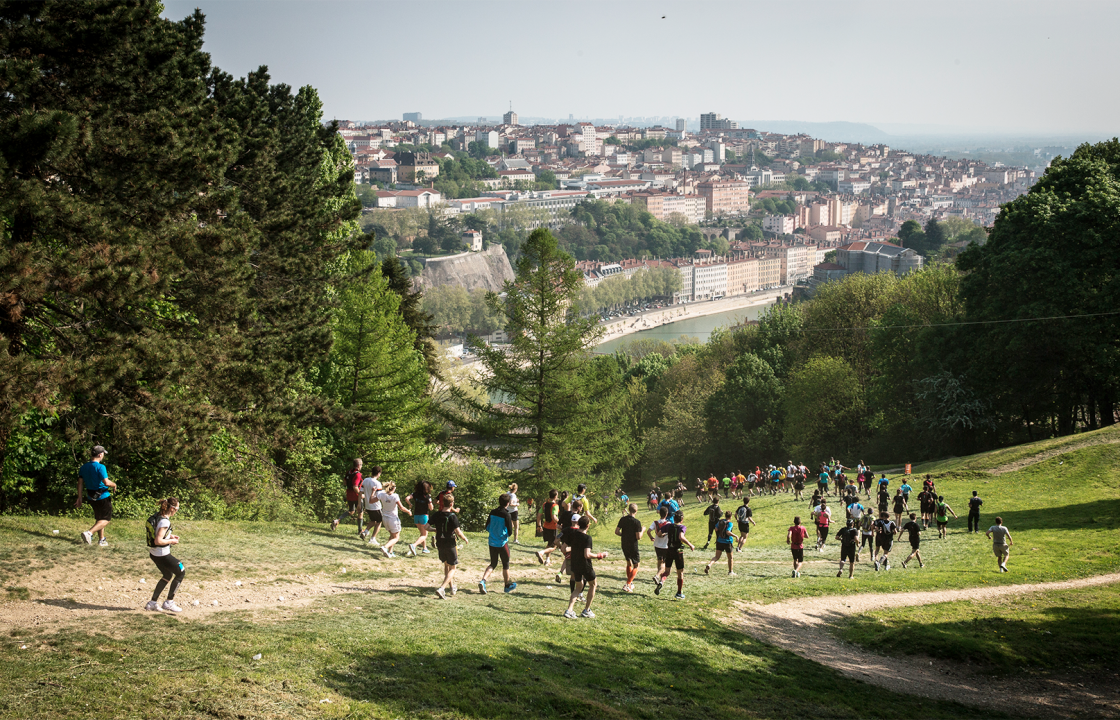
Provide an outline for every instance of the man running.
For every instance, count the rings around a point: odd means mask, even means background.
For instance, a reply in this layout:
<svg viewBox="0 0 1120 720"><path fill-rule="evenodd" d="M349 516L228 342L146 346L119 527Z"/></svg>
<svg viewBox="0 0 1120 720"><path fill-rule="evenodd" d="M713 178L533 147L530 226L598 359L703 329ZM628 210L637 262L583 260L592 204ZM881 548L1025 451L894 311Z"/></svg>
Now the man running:
<svg viewBox="0 0 1120 720"><path fill-rule="evenodd" d="M846 559L849 564L849 573L848 578L851 579L854 573L854 565L857 560L857 556L859 544L859 529L855 521L849 521L845 527L840 529L836 534L835 538L841 542L841 554L837 578L841 577Z"/></svg>
<svg viewBox="0 0 1120 720"><path fill-rule="evenodd" d="M571 530L568 535L568 544L571 549L571 576L569 605L563 614L566 618L575 619L574 606L578 598L582 597L583 589L588 589L584 609L579 617L590 619L596 617L590 608L596 592L596 576L591 559L603 559L609 556L607 552L592 554L592 539L586 532L590 519L586 514L578 519L578 529Z"/></svg>
<svg viewBox="0 0 1120 720"><path fill-rule="evenodd" d="M355 458L352 467L348 472L344 481L346 508L330 523L330 528L333 532L344 519L358 515L358 533L362 536L362 522L363 514L361 489L363 480L361 474L362 458Z"/></svg>
<svg viewBox="0 0 1120 720"><path fill-rule="evenodd" d="M360 533L361 537L368 539L368 543L376 548L380 547L377 536L383 523L382 505L377 496L382 489L382 484L379 479L382 472L381 466L373 466L370 475L362 480L361 488L365 519L365 530ZM362 518L359 522L360 530L362 525Z"/></svg>
<svg viewBox="0 0 1120 720"><path fill-rule="evenodd" d="M794 524L788 528L786 541L791 550L793 562L793 571L791 577L795 578L799 578L801 574L800 572L804 559L804 543L807 538L808 534L807 530L801 525L801 517L795 516L793 522Z"/></svg>
<svg viewBox="0 0 1120 720"><path fill-rule="evenodd" d="M908 557L901 563L904 570L910 560L917 557L920 569L925 567L920 554L920 534L923 528L916 520L916 513L910 513L908 522L899 529L898 533L900 538L903 531L907 532L912 551Z"/></svg>
<svg viewBox="0 0 1120 720"><path fill-rule="evenodd" d="M659 588L654 593L659 594L662 574L668 575L668 539L664 532L664 526L668 522L668 507L662 506L659 510L660 517L652 521L646 532L648 537L652 540L657 560L657 571L653 577L654 584Z"/></svg>
<svg viewBox="0 0 1120 720"><path fill-rule="evenodd" d="M542 539L546 545L545 549L536 551L536 555L540 564L547 565L551 562L551 555L556 547L557 532L559 517L560 505L558 501L558 493L557 489L550 489L548 496L548 500L542 504L537 516L537 525L541 532Z"/></svg>
<svg viewBox="0 0 1120 720"><path fill-rule="evenodd" d="M711 500L711 504L705 509L703 514L708 517L708 534L707 541L701 550L706 550L717 527L722 516L722 512L719 506L720 497L717 493L712 495Z"/></svg>
<svg viewBox="0 0 1120 720"><path fill-rule="evenodd" d="M876 572L882 567L886 571L890 571L889 555L893 547L893 542L896 530L896 524L889 519L889 514L885 511L880 513L879 519L875 521L876 540L875 545L874 564ZM880 559L879 550L883 551Z"/></svg>
<svg viewBox="0 0 1120 720"><path fill-rule="evenodd" d="M969 500L968 520L968 533L979 533L980 521L980 508L983 504L983 500L978 496L978 492L974 490L972 496Z"/></svg>
<svg viewBox="0 0 1120 720"><path fill-rule="evenodd" d="M957 520L957 516L953 510L944 500L943 496L938 496L936 507L936 518L938 529L938 534L940 539L944 539L946 535L946 531L950 513Z"/></svg>
<svg viewBox="0 0 1120 720"><path fill-rule="evenodd" d="M510 501L509 494L502 494L499 498L498 508L493 509L489 515L487 525L490 562L478 583L480 594L487 594L487 581L499 562L502 564L504 585L504 592L509 593L517 587L517 583L510 581L509 570L510 554L508 546L508 541L513 531L512 519L507 509Z"/></svg>
<svg viewBox="0 0 1120 720"><path fill-rule="evenodd" d="M993 541L993 551L997 559L998 566L1000 572L1008 572L1006 564L1009 557L1010 547L1014 544L1010 532L1003 524L1002 518L997 516L995 519L996 525L990 527L985 535Z"/></svg>
<svg viewBox="0 0 1120 720"><path fill-rule="evenodd" d="M97 445L92 448L89 461L80 466L78 473L76 509L81 509L83 502L83 490L93 509L95 523L90 529L81 533L81 538L85 544L92 545L95 532L99 537L99 547L107 547L108 543L105 534L105 529L112 519L112 492L118 488L114 481L109 480L103 461L107 453L104 447Z"/></svg>
<svg viewBox="0 0 1120 720"><path fill-rule="evenodd" d="M458 563L457 552L457 538L469 545L469 541L462 531L457 516L452 510L455 498L450 494L440 494L440 509L429 516L429 525L434 531L438 556L443 565L444 579L435 592L440 599L446 599L446 590L450 588L450 595L455 596L458 587L454 584L454 577Z"/></svg>
<svg viewBox="0 0 1120 720"><path fill-rule="evenodd" d="M639 541L643 533L642 523L635 517L638 509L636 504L630 503L627 508L628 514L620 518L614 533L621 538L622 553L626 561L626 582L623 588L624 592L633 592L633 584L638 572L640 562Z"/></svg>
<svg viewBox="0 0 1120 720"><path fill-rule="evenodd" d="M936 502L936 497L932 491L928 488L924 488L918 495L921 516L923 527L927 529L932 521L933 514Z"/></svg>
<svg viewBox="0 0 1120 720"><path fill-rule="evenodd" d="M739 535L736 551L741 552L744 543L750 531L750 525L756 524L753 518L753 512L749 505L750 501L750 497L744 497L742 505L736 510L736 518Z"/></svg>
<svg viewBox="0 0 1120 720"><path fill-rule="evenodd" d="M818 476L818 490L822 497L828 494L829 480L830 478L828 468L822 465L821 470Z"/></svg>
<svg viewBox="0 0 1120 720"><path fill-rule="evenodd" d="M815 508L812 514L812 519L816 525L818 538L816 549L820 552L826 544L831 518L831 510L827 505L826 501L822 499L820 505Z"/></svg>
<svg viewBox="0 0 1120 720"><path fill-rule="evenodd" d="M905 497L903 495L901 488L896 491L896 494L893 499L893 511L895 515L895 520L896 524L901 524L903 513L907 510Z"/></svg>
<svg viewBox="0 0 1120 720"><path fill-rule="evenodd" d="M704 571L705 575L709 574L711 565L718 561L722 554L726 554L727 558L729 576L735 576L733 565L733 554L732 550L735 537L731 530L731 511L726 511L723 518L720 519L716 529L716 554L705 566Z"/></svg>
<svg viewBox="0 0 1120 720"><path fill-rule="evenodd" d="M684 516L678 512L668 523L663 526L663 531L667 538L667 559L664 573L661 577L661 581L655 589L655 594L660 594L664 581L668 576L674 564L677 572L677 592L675 596L675 600L684 600L683 587L684 567L683 546L686 545L695 552L695 546L685 537L686 525L680 524Z"/></svg>

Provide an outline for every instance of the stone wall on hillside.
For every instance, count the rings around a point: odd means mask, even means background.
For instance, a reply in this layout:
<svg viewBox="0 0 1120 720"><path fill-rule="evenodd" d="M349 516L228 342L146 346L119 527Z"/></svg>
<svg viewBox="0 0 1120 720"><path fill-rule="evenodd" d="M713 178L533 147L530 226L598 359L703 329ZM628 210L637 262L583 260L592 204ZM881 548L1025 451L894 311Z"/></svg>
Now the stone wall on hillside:
<svg viewBox="0 0 1120 720"><path fill-rule="evenodd" d="M419 286L428 288L444 285L458 285L468 289L481 288L492 291L501 292L503 281L514 280L514 272L502 244L493 244L487 249L480 252L466 252L444 257L425 258L423 271L419 279Z"/></svg>

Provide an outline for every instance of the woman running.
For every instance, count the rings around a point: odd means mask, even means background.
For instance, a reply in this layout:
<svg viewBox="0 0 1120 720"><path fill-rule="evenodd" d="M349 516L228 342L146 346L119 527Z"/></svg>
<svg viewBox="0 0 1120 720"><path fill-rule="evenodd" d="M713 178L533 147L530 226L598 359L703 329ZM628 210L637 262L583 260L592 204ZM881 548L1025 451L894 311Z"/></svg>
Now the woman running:
<svg viewBox="0 0 1120 720"><path fill-rule="evenodd" d="M511 483L508 487L510 499L507 509L510 515L513 525L512 543L519 544L519 527L518 512L520 503L517 495L518 487L517 483Z"/></svg>
<svg viewBox="0 0 1120 720"><path fill-rule="evenodd" d="M429 515L433 509L432 496L432 485L426 481L420 481L415 485L413 493L406 497L406 501L410 504L415 525L420 533L416 542L408 545L410 556L416 557L418 545L422 553L426 554L430 552L426 544L429 531Z"/></svg>
<svg viewBox="0 0 1120 720"><path fill-rule="evenodd" d="M377 496L382 505L382 517L384 526L390 534L389 540L380 548L387 559L396 557L391 549L399 542L402 526L398 511L403 511L412 516L412 511L402 505L400 496L396 492L396 487L394 481L387 481Z"/></svg>
<svg viewBox="0 0 1120 720"><path fill-rule="evenodd" d="M185 575L184 565L171 554L171 546L179 544L179 537L172 534L170 519L178 510L180 505L179 500L173 497L160 501L160 511L148 518L146 525L147 543L150 557L163 575L157 583L150 601L146 605L146 609L150 611L164 610L177 613L183 609L175 603L174 597ZM167 598L161 606L157 602L167 584L170 583Z"/></svg>

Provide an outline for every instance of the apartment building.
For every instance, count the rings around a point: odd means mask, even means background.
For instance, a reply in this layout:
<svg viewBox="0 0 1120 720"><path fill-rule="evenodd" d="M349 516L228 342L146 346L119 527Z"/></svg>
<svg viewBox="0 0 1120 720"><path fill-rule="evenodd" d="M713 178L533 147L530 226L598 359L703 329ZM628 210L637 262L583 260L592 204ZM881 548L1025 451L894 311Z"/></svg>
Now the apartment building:
<svg viewBox="0 0 1120 720"><path fill-rule="evenodd" d="M398 165L397 176L401 182L431 181L439 175L439 163L427 153L403 152L393 156Z"/></svg>
<svg viewBox="0 0 1120 720"><path fill-rule="evenodd" d="M760 262L757 257L740 256L727 262L727 296L746 294L756 291L759 287L759 266Z"/></svg>
<svg viewBox="0 0 1120 720"><path fill-rule="evenodd" d="M747 182L736 180L711 180L697 184L698 194L705 198L706 210L714 215L726 215L745 214L749 212L750 202L750 186Z"/></svg>
<svg viewBox="0 0 1120 720"><path fill-rule="evenodd" d="M762 225L764 231L780 234L791 234L797 226L796 222L797 218L791 215L768 215L764 217Z"/></svg>
<svg viewBox="0 0 1120 720"><path fill-rule="evenodd" d="M702 250L696 252L696 259L693 266L693 292L692 299L696 301L708 300L726 295L728 278L726 262L712 256L710 251Z"/></svg>
<svg viewBox="0 0 1120 720"><path fill-rule="evenodd" d="M729 130L738 129L738 123L724 118L718 113L702 113L700 116L700 128L702 132L706 130Z"/></svg>
<svg viewBox="0 0 1120 720"><path fill-rule="evenodd" d="M642 206L657 219L663 222L667 222L672 214L679 214L685 217L690 224L696 224L704 219L706 210L705 199L699 195L679 195L671 193L650 193L640 192L630 196L631 204Z"/></svg>
<svg viewBox="0 0 1120 720"><path fill-rule="evenodd" d="M781 284L781 262L779 258L775 256L758 258L758 289L766 289L776 287Z"/></svg>

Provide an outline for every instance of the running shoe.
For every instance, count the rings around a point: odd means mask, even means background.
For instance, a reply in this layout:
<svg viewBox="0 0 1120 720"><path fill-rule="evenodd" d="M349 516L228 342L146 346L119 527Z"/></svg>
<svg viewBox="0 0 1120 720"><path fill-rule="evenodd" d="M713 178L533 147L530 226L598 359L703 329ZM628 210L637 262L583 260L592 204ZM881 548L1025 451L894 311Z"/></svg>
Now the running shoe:
<svg viewBox="0 0 1120 720"><path fill-rule="evenodd" d="M162 605L162 610L177 613L182 612L182 608L176 604L174 600L166 600Z"/></svg>
<svg viewBox="0 0 1120 720"><path fill-rule="evenodd" d="M707 543L700 549L703 550L707 550L709 546L709 544Z"/></svg>
<svg viewBox="0 0 1120 720"><path fill-rule="evenodd" d="M425 546L422 551L422 554L430 554L430 551L427 546Z"/></svg>
<svg viewBox="0 0 1120 720"><path fill-rule="evenodd" d="M336 519L331 522L330 527L331 531L333 531L337 528L339 524L339 521L340 520Z"/></svg>
<svg viewBox="0 0 1120 720"><path fill-rule="evenodd" d="M581 613L580 613L579 617L584 618L592 619L596 617L594 613L590 609L586 609Z"/></svg>
<svg viewBox="0 0 1120 720"><path fill-rule="evenodd" d="M504 592L509 593L516 589L517 585L515 581L504 586Z"/></svg>
<svg viewBox="0 0 1120 720"><path fill-rule="evenodd" d="M580 593L576 598L578 602L583 602L585 601L584 597L582 593Z"/></svg>
<svg viewBox="0 0 1120 720"><path fill-rule="evenodd" d="M555 576L555 582L560 585L563 581L562 582L562 577L558 572Z"/></svg>
<svg viewBox="0 0 1120 720"><path fill-rule="evenodd" d="M874 567L875 571L879 571L880 569L880 563L877 559L874 563Z"/></svg>
<svg viewBox="0 0 1120 720"><path fill-rule="evenodd" d="M578 617L574 611L569 609L563 613L563 617L570 619L576 619Z"/></svg>
<svg viewBox="0 0 1120 720"><path fill-rule="evenodd" d="M92 533L88 531L83 531L80 535L84 543L88 545L92 545Z"/></svg>
<svg viewBox="0 0 1120 720"><path fill-rule="evenodd" d="M796 578L798 575L797 571L795 569L791 574L791 578Z"/></svg>
<svg viewBox="0 0 1120 720"><path fill-rule="evenodd" d="M655 576L654 580L656 584L655 587L655 595L659 595L663 586L663 581L659 576Z"/></svg>
<svg viewBox="0 0 1120 720"><path fill-rule="evenodd" d="M371 537L368 542L368 544L375 548L380 548L381 546L379 542L375 537Z"/></svg>
<svg viewBox="0 0 1120 720"><path fill-rule="evenodd" d="M481 594L485 595L487 592L486 584L485 580L480 580L478 583L478 587Z"/></svg>
<svg viewBox="0 0 1120 720"><path fill-rule="evenodd" d="M105 538L101 538L98 544L101 547L107 547L110 545L109 544Z"/></svg>
<svg viewBox="0 0 1120 720"><path fill-rule="evenodd" d="M903 561L902 564L902 568L905 569L907 568L907 561Z"/></svg>
<svg viewBox="0 0 1120 720"><path fill-rule="evenodd" d="M453 584L450 587L450 595L455 596L457 592L457 586Z"/></svg>
<svg viewBox="0 0 1120 720"><path fill-rule="evenodd" d="M884 567L885 572L886 571L889 571L891 568L891 566L889 562L887 562Z"/></svg>
<svg viewBox="0 0 1120 720"><path fill-rule="evenodd" d="M799 571L795 571L795 576L796 578L800 578L801 576L801 572Z"/></svg>
<svg viewBox="0 0 1120 720"><path fill-rule="evenodd" d="M706 565L704 568L704 573L707 577L710 573L710 566Z"/></svg>
<svg viewBox="0 0 1120 720"><path fill-rule="evenodd" d="M435 592L440 599L447 600L446 596L445 591L443 587L438 587Z"/></svg>
<svg viewBox="0 0 1120 720"><path fill-rule="evenodd" d="M732 577L737 576L737 573L733 572L735 571L730 571L729 573L728 571L728 576Z"/></svg>
<svg viewBox="0 0 1120 720"><path fill-rule="evenodd" d="M381 551L382 551L386 558L391 558L392 556L391 552L387 549L383 547L380 547Z"/></svg>
<svg viewBox="0 0 1120 720"><path fill-rule="evenodd" d="M919 568L924 568L924 563L921 563L920 561Z"/></svg>
<svg viewBox="0 0 1120 720"><path fill-rule="evenodd" d="M539 564L544 565L545 561L543 550L539 550L535 553L538 560Z"/></svg>
<svg viewBox="0 0 1120 720"><path fill-rule="evenodd" d="M159 605L156 600L151 600L146 603L145 609L149 611L159 611Z"/></svg>
<svg viewBox="0 0 1120 720"><path fill-rule="evenodd" d="M365 540L367 537L368 533L365 531L359 531L358 535L360 539Z"/></svg>
<svg viewBox="0 0 1120 720"><path fill-rule="evenodd" d="M842 575L842 571L838 571L836 575L837 578L840 578Z"/></svg>
<svg viewBox="0 0 1120 720"><path fill-rule="evenodd" d="M685 600L685 595L682 593L678 592L675 596L674 600Z"/></svg>
<svg viewBox="0 0 1120 720"><path fill-rule="evenodd" d="M417 555L416 548L414 544L408 544L409 553L409 557L414 557Z"/></svg>

